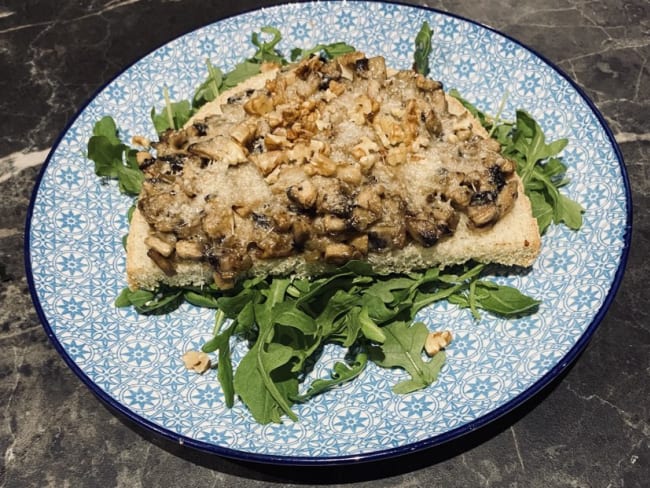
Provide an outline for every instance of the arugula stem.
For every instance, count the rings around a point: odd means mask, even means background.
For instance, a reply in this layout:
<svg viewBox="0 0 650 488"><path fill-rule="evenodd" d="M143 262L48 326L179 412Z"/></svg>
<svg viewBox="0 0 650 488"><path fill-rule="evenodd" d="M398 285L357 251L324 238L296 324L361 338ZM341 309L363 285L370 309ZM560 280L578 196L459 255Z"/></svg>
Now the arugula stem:
<svg viewBox="0 0 650 488"><path fill-rule="evenodd" d="M505 104L509 95L509 93L506 89L503 94L494 119L492 126L488 134L489 137L492 137L493 134L501 120L501 116L503 111L505 107Z"/></svg>
<svg viewBox="0 0 650 488"><path fill-rule="evenodd" d="M221 330L222 327L226 320L226 316L224 312L220 309L216 311L215 318L215 324L213 330L213 336L220 334Z"/></svg>
<svg viewBox="0 0 650 488"><path fill-rule="evenodd" d="M461 282L465 281L474 277L478 275L483 271L486 266L487 265L483 263L479 263L465 273L459 277L458 281Z"/></svg>
<svg viewBox="0 0 650 488"><path fill-rule="evenodd" d="M164 97L165 101L165 107L168 120L168 121L170 128L175 129L175 125L174 121L172 108L171 101L169 96L169 92L167 86L165 86L163 90Z"/></svg>
<svg viewBox="0 0 650 488"><path fill-rule="evenodd" d="M470 309L472 314L476 320L480 320L480 315L478 311L476 300L476 280L470 281L469 287L468 300Z"/></svg>
<svg viewBox="0 0 650 488"><path fill-rule="evenodd" d="M214 94L214 98L216 98L219 94L219 88L217 82L217 74L209 58L206 58L207 70L208 68L209 75L211 82L210 84Z"/></svg>

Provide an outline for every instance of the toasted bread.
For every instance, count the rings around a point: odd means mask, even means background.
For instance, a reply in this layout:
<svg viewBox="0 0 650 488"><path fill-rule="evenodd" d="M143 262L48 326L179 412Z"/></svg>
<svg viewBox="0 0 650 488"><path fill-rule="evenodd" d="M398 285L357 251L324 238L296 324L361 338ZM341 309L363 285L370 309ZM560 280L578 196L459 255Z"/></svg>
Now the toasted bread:
<svg viewBox="0 0 650 488"><path fill-rule="evenodd" d="M246 264L239 266L234 274L224 275L227 265L217 259L219 242L226 243L231 236L225 238L204 221L210 217L193 215L204 211L196 211L188 217L187 210L180 210L172 226L165 209L174 206L182 206L182 202L176 203L165 194L167 207L152 209L149 203L153 196L159 198L163 193L144 192L139 207L133 214L127 244L127 274L129 286L133 289L154 289L161 284L176 286L198 286L215 281L221 286L227 287L242 276L263 275L281 275L316 276L336 268L346 259L363 259L369 262L378 273L405 272L433 267L444 267L463 263L472 260L480 262L526 267L533 264L540 251L540 235L521 181L514 170L501 172L488 183L496 185L490 192L474 190L472 203L467 203L464 211L458 211L459 203L431 190L429 183L420 193L428 193L426 201L422 195L409 196L406 200L411 205L417 201L426 206L434 194L438 205L451 216L436 228L440 231L430 238L429 227L419 234L417 224L407 225L399 244L382 246L375 243L368 248L368 235L372 241L377 236L366 229L359 231L359 226L354 227L348 208L345 215L332 210L333 214L324 215L317 207L300 207L301 201L291 198L289 190L296 187L294 176L284 176L280 169L299 165L285 159L269 171L265 166L250 162L256 150L252 148L250 138L244 134L239 144L246 149L223 154L226 170L210 173L211 177L222 179L213 182L211 187L227 187L231 195L249 195L245 203L253 208L240 211L233 205L234 212L231 224L235 235L237 229L266 229L270 232L283 225L276 220L269 221L269 215L258 215L255 205L269 204L263 201L276 198L278 192L273 185L287 188L291 213L315 226L325 226L319 241L328 240L324 246L340 247L352 253L333 258L324 251L315 254L307 244L307 252L302 241L298 247L294 241L287 251L266 253L263 246L248 244L247 248L253 248L245 257ZM226 117L231 105L246 100L246 114L259 121L260 115L269 114L269 107L260 109L258 114L250 102L260 94L271 93L278 79L286 74L271 70L249 79L241 85L221 94L216 100L207 104L188 123L184 129L189 133L204 132L205 123L215 117ZM452 149L459 134L464 140L457 140L458 154L462 153L467 144L483 144L489 137L485 130L457 100L445 94L444 103L437 99L438 106L443 103L444 116L440 125L430 130L436 133L439 139L445 139L445 155ZM407 186L421 187L432 175L447 174L450 168L439 169L440 162L430 163L433 159L439 158L433 149L426 149L420 154L426 154L429 159L419 157L399 174L405 179L408 174ZM414 81L404 72L382 72L381 61L374 62L379 58L371 58L370 71L378 69L380 79L390 84L391 77L407 82L424 90L440 90L440 87L427 85L428 81L418 78ZM328 87L327 91L341 91L341 86L351 81L342 79L350 76L346 69L354 70L360 66L367 71L368 59L357 53L352 56L339 62L341 83ZM500 191L510 191L511 202L500 212L496 212L486 224L469 211L495 204ZM178 247L180 241L187 242L193 245L206 239L206 233L211 236L209 253L204 244L200 255L187 257ZM338 177L345 178L338 167L328 167L326 175L313 174L313 170L306 171L310 161L305 160L301 171L311 175L311 180L318 182ZM361 115L355 126L352 122L346 121L346 127L370 125L369 118L377 116L371 123L378 127L379 114L385 113L374 107L370 108L371 115L361 106ZM385 147L381 157L391 163L380 163L390 170L401 162L390 162L390 151L405 145L384 141ZM316 61L307 61L291 69L300 78L310 79L308 69L316 70L313 66ZM208 157L195 146L180 140L181 153L194 152L201 155L202 166ZM195 219L193 225L203 237L197 238L187 232L187 227L179 227L179 220L184 224L191 218ZM346 225L345 235L336 231L321 222L328 217L337 225ZM157 147L159 154L169 150L170 141L169 134L163 144ZM371 175L372 170L368 170L362 177L381 181L382 176ZM200 197L190 194L197 189L188 190L184 187L186 201ZM360 190L355 188L353 178L348 193L356 197ZM425 125L425 113L421 112L414 124ZM398 214L408 219L414 219L412 209ZM354 242L360 236L365 245L361 252ZM203 190L197 190L207 202L212 194ZM319 76L323 79L323 73L334 68L319 66ZM489 197L487 203L473 199L476 195ZM187 163L180 172L190 173L190 167ZM163 241L160 248L152 244L152 240ZM364 90L377 89L374 85L364 85ZM203 141L207 136L199 134L196 140ZM227 202L229 197L220 194L219 198ZM266 138L268 146L277 140ZM173 165L169 156L164 164ZM336 93L319 97L337 97ZM359 115L351 111L350 115L353 119ZM230 132L241 126L242 120L237 120L238 126ZM148 175L151 180L158 177L156 172L153 177ZM387 138L392 135L384 133L382 137ZM327 158L328 165L335 158ZM278 198L287 198L283 192ZM428 167L432 165L436 166L435 171ZM271 190L264 188L265 181ZM231 180L226 175L235 174ZM251 177L255 172L263 174ZM166 220L161 220L161 211ZM429 144L425 141L419 144Z"/></svg>

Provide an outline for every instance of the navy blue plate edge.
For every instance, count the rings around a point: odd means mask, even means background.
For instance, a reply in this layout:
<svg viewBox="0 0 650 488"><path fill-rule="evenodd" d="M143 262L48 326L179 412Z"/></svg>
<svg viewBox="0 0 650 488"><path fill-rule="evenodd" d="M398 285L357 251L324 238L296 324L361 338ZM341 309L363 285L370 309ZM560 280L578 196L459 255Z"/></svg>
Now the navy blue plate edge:
<svg viewBox="0 0 650 488"><path fill-rule="evenodd" d="M609 291L595 317L577 342L557 364L535 383L506 403L473 421L441 434L424 440L390 449L355 455L324 457L285 456L253 453L219 446L180 435L156 424L138 415L110 396L90 379L69 356L54 333L41 306L35 286L31 262L31 224L35 203L42 179L53 155L70 128L94 99L117 78L141 60L144 56L127 66L94 92L71 119L54 143L37 177L27 210L25 230L24 257L28 287L38 316L50 341L64 361L96 397L133 422L181 446L186 446L205 452L243 461L270 464L317 466L336 465L375 461L408 454L443 444L483 427L532 399L565 370L582 352L606 314L618 291L624 274L630 249L632 230L632 202L629 178L621 151L606 121L598 109L582 89L561 69L545 57L517 40L491 27L461 16L430 7L413 5L395 0L375 2L352 0L326 0L332 3L376 3L393 4L455 18L492 32L503 37L536 56L567 81L587 104L605 132L617 157L625 190L627 213L624 242L618 267ZM290 5L307 5L325 1L311 2L294 2L266 7L261 9L280 9ZM148 53L152 53L169 43L211 24L206 24L167 41ZM214 21L214 23L246 14L260 9L250 10Z"/></svg>

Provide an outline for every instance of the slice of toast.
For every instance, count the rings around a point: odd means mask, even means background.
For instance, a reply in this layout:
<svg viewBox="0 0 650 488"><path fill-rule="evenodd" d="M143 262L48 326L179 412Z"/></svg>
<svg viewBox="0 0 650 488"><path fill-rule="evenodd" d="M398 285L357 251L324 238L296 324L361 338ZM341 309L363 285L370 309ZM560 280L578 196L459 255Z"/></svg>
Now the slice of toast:
<svg viewBox="0 0 650 488"><path fill-rule="evenodd" d="M516 197L499 218L481 226L466 212L457 211L452 230L441 236L435 236L434 242L422 241L421 236L409 228L407 239L398 246L389 246L379 249L367 249L365 253L352 254L352 259L364 259L371 263L377 272L404 272L436 266L443 267L463 263L470 260L481 262L526 267L531 266L539 253L540 239L537 223L532 214L531 206L519 178L513 170L501 184L507 186ZM233 280L219 283L224 276L215 271L215 260L205 259L205 252L201 259L180 257L173 249L169 255L161 256L156 250L152 256L150 236L172 237L174 242L178 239L192 239L186 235L172 232L154 217L147 220L146 211L150 209L142 203L132 216L127 244L127 274L129 286L133 289L155 289L160 283L175 286L202 285L217 280L220 285L230 286ZM246 256L247 265L236 277L255 275L282 275L315 276L336 268L342 261L338 259L327 259L327 252L315 259L313 255L294 245L295 250L282 256L266 255L257 248ZM280 76L274 69L251 78L242 84L222 94L215 100L207 104L186 125L186 131L194 131L212 117L225 118L224 111L230 110L233 100L245 99L249 101L261 92L268 92L275 79ZM487 139L488 135L483 128L455 98L444 95L445 114L438 130L441 138L446 137L445 151L454 146L454 135L468 129L473 139ZM412 179L406 183L406 187L416 187L432 175L438 175L445 172L436 166L435 172L426 170L429 161L438 158L435 152L427 149L421 154L426 154L428 159L413 163L399 175L412 175ZM229 186L232 194L259 194L261 199L275 198L276 190L268 192L263 187L245 184L241 186L241 179L228 180L222 171L215 185L222 188ZM244 217L235 215L232 224L235 235L237 226L241 229L256 229L268 221L262 220L253 212L254 223L250 224ZM248 166L255 167L250 161L226 155L232 159L229 165L232 173L245 171ZM283 181L283 176L276 167L276 171L265 174L259 178L262 185L268 181L271 188ZM324 218L313 208L296 210L294 205L292 212L320 221ZM356 252L352 238L345 241L340 236L331 238L334 245L341 244ZM398 72L386 72L385 79L389 85L392 75L399 82L409 76ZM384 141L389 150L381 155L388 160L391 151L400 146ZM361 65L357 54L347 65L353 70ZM342 72L341 85L346 77L346 60L338 62ZM365 119L357 120L356 125L370 124L367 113ZM198 222L197 228L205 229L210 227L204 222ZM337 222L344 219L337 215L326 215ZM377 88L364 84L363 93L369 93L368 86L372 89ZM443 197L443 202L447 209L453 207ZM316 174L312 181L326 181ZM189 146L185 144L180 151L186 154ZM377 69L377 63L372 62L370 70ZM169 148L158 147L160 154ZM150 198L151 194L143 193L143 199ZM303 63L293 70L305 69ZM462 153L463 142L459 141L458 146ZM212 253L218 244L211 243ZM351 122L346 121L346 127L354 126ZM416 83L425 84L419 77ZM381 164L377 163L374 168L382 168ZM170 266L161 265L161 259ZM486 193L476 190L475 195ZM366 174L366 178L379 178ZM405 218L412 218L407 211ZM351 111L352 118L358 115ZM366 247L369 238L365 235ZM409 196L410 201L417 197ZM350 219L346 216L348 227ZM280 166L292 166L288 163ZM246 158L249 151L244 151Z"/></svg>

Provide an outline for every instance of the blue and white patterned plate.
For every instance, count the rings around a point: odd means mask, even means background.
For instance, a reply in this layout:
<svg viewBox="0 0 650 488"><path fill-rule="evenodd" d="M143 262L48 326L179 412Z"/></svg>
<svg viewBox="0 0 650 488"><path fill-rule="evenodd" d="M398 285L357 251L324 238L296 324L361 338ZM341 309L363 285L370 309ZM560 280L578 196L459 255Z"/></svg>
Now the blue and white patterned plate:
<svg viewBox="0 0 650 488"><path fill-rule="evenodd" d="M630 240L630 194L623 162L609 129L591 102L565 75L525 47L495 31L460 18L427 9L377 2L321 2L278 6L230 18L189 33L152 52L105 86L74 119L50 154L33 196L26 243L28 274L36 308L51 339L69 366L100 398L141 425L188 446L231 457L277 463L323 464L384 458L439 444L475 429L522 403L553 379L577 356L603 317L621 280ZM205 58L227 70L244 57L253 55L250 34L269 24L283 32L281 47L286 54L292 48L344 40L370 55L383 55L392 67L410 68L415 34L425 19L434 28L431 74L488 112L495 113L505 91L509 92L504 115L512 119L516 108L526 108L541 124L550 139L566 137L570 142L564 153L572 181L565 191L585 207L584 226L578 233L556 226L544 236L541 256L529 274L499 278L544 301L538 313L519 320L505 320L485 315L477 323L468 312L443 303L427 308L421 318L434 329L443 323L455 336L439 381L428 389L401 397L389 390L402 375L372 366L356 381L295 408L301 421L262 426L255 423L241 403L229 410L222 404L222 393L214 374L196 375L185 370L180 357L185 350L199 347L211 334L214 312L186 306L168 316L147 317L113 306L114 299L125 284L122 237L127 231L126 212L132 201L121 195L115 185L96 178L92 163L83 156L94 122L104 115L114 116L126 141L134 134L155 135L148 116L152 106L163 106L163 86L168 84L172 99L189 98L206 74ZM323 369L335 359L335 351L325 351Z"/></svg>

